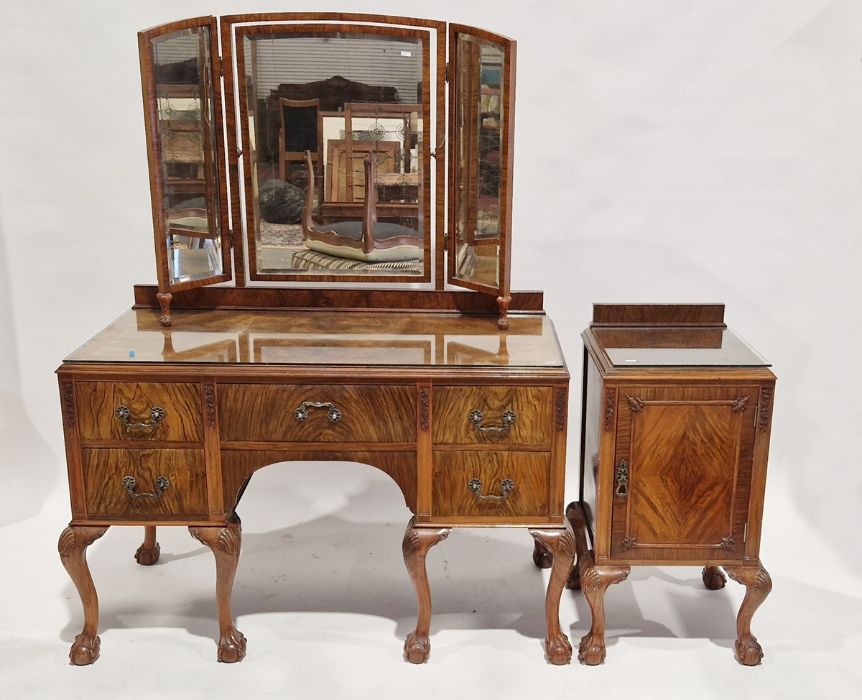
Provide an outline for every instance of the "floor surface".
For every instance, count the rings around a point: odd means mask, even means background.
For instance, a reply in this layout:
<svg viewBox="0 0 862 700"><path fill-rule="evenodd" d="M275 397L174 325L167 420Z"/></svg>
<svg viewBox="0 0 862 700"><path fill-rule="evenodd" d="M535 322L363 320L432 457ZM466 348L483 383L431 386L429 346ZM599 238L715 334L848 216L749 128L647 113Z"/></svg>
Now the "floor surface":
<svg viewBox="0 0 862 700"><path fill-rule="evenodd" d="M430 552L428 563L434 606L431 660L417 667L401 661L402 642L415 623L416 599L401 558L400 543L409 514L395 485L383 474L362 465L299 463L269 467L256 475L239 509L243 519L243 549L233 596L237 626L248 638L248 655L240 665L218 664L214 639L217 633L212 555L182 528L160 528L161 561L153 567L138 566L132 556L142 537L142 528L113 528L88 551L101 605L101 659L91 667L68 666L67 649L82 624L81 604L56 555L56 541L69 511L64 483L49 496L38 517L0 528L4 564L0 573L0 698L260 698L517 698L679 697L854 698L862 691L862 602L860 579L843 570L822 545L805 533L783 495L770 486L762 554L774 582L773 593L754 617L753 630L767 653L762 666L747 669L734 662L735 615L745 589L730 581L722 591L705 591L696 568L639 568L607 594L608 654L603 667L552 667L543 660L544 617L543 600L548 572L536 569L531 560L532 540L525 530L459 529ZM561 607L563 628L575 642L589 627L589 612L582 595L565 591Z"/></svg>

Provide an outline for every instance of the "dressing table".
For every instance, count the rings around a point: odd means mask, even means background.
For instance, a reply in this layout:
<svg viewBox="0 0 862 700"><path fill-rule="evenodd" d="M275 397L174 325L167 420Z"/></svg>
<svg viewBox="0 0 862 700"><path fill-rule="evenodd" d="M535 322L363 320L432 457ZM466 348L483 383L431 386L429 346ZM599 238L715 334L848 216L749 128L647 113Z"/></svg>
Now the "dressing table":
<svg viewBox="0 0 862 700"><path fill-rule="evenodd" d="M569 376L551 322L542 310L542 293L510 291L515 42L473 27L402 17L323 13L197 17L139 33L158 285L136 287L134 307L65 359L58 372L73 518L58 541L61 559L81 597L85 622L70 651L72 664L91 664L100 656L97 592L87 566L86 549L112 526L142 526L145 537L135 556L140 565L153 565L160 558L156 527L184 526L214 553L219 624L218 661L240 662L247 642L234 624L230 601L242 540L237 506L256 469L291 460L349 460L381 469L396 482L411 513L402 550L419 601L416 630L405 640L404 659L415 664L428 660L431 601L425 566L427 551L457 527L526 527L534 538L534 562L552 568L546 599L546 658L553 664L569 663L572 649L558 622L559 599L575 557L575 537L563 510Z"/></svg>

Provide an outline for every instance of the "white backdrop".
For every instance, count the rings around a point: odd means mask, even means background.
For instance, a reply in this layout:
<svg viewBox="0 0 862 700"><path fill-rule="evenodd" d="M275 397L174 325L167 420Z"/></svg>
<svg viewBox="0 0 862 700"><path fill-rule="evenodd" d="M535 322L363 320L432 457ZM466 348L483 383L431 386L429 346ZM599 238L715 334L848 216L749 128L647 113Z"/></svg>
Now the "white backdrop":
<svg viewBox="0 0 862 700"><path fill-rule="evenodd" d="M309 9L410 14L485 27L518 40L513 289L543 289L573 374L573 397L579 396L580 331L589 321L592 302L726 302L728 323L773 363L778 374L762 556L768 567L784 575L850 591L862 575L862 539L856 533L862 497L862 397L858 276L862 258L862 3L846 0L570 0L566 2L469 2L451 0L289 5L261 0L173 2L4 2L0 6L0 458L3 497L1 517L20 544L28 523L47 523L54 537L68 516L59 401L53 371L63 357L132 304L131 284L156 280L135 31L163 22L202 14ZM578 403L572 401L570 454L577 455ZM45 666L62 664L61 643L54 637ZM858 596L845 612L858 631L862 616ZM576 496L576 465L571 459L567 497ZM858 643L858 634L847 633L836 652ZM28 578L27 562L15 562L18 581ZM814 601L787 601L787 614Z"/></svg>

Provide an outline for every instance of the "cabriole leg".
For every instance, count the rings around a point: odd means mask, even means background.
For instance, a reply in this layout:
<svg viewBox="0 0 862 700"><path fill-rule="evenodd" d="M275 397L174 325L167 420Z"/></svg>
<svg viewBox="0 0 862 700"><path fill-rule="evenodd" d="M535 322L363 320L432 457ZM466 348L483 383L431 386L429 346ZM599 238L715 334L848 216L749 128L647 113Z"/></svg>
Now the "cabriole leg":
<svg viewBox="0 0 862 700"><path fill-rule="evenodd" d="M231 594L240 552L241 540L241 525L238 517L234 516L233 520L226 526L207 527L188 527L192 536L211 549L215 557L217 578L216 585L216 597L218 608L220 635L217 658L219 662L234 663L242 660L246 653L246 639L234 625L231 609Z"/></svg>
<svg viewBox="0 0 862 700"><path fill-rule="evenodd" d="M579 647L578 659L582 663L588 665L597 665L603 663L606 655L605 640L605 623L604 598L607 588L612 584L620 582L627 578L630 570L629 566L595 566L592 551L588 551L579 561L580 577L581 588L591 610L592 621L590 632L582 637Z"/></svg>
<svg viewBox="0 0 862 700"><path fill-rule="evenodd" d="M79 526L69 525L61 534L58 544L58 549L62 563L77 589L82 603L84 615L84 625L81 633L77 635L69 653L70 662L74 665L86 665L94 663L99 657L100 641L98 634L99 609L97 595L86 559L86 548L106 532L108 526Z"/></svg>
<svg viewBox="0 0 862 700"><path fill-rule="evenodd" d="M156 539L156 526L144 526L145 535L144 541L135 554L135 559L139 565L149 566L153 565L158 561L160 554L160 546Z"/></svg>
<svg viewBox="0 0 862 700"><path fill-rule="evenodd" d="M451 529L425 528L415 527L415 518L410 519L403 538L402 549L405 563L416 590L418 607L417 625L415 631L409 634L404 644L404 657L406 661L416 664L425 663L430 656L430 642L429 637L431 614L431 599L426 567L426 557L429 549L449 535Z"/></svg>
<svg viewBox="0 0 862 700"><path fill-rule="evenodd" d="M565 529L545 530L531 529L530 533L535 539L537 543L541 542L545 551L552 557L552 568L546 596L546 615L547 633L545 647L547 660L553 665L564 665L571 662L572 648L567 637L560 628L559 615L559 605L562 592L572 567L576 551L576 542L571 528L567 523Z"/></svg>
<svg viewBox="0 0 862 700"><path fill-rule="evenodd" d="M743 665L750 666L759 665L763 657L762 647L751 633L750 626L753 615L772 590L772 584L771 577L761 564L755 567L727 566L723 567L730 578L746 587L746 592L737 617L737 638L734 649L737 661Z"/></svg>

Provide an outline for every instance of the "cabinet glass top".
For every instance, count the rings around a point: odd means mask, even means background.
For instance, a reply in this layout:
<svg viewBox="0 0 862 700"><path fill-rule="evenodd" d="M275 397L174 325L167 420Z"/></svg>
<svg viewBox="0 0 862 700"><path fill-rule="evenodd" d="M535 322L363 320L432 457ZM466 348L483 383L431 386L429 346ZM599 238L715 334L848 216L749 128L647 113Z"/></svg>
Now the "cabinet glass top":
<svg viewBox="0 0 862 700"><path fill-rule="evenodd" d="M510 328L503 332L496 327L497 316L425 313L294 311L174 310L172 328L160 327L158 311L147 309L127 312L66 358L65 362L204 363L274 365L452 366L564 367L564 362L550 318L539 314L510 316Z"/></svg>
<svg viewBox="0 0 862 700"><path fill-rule="evenodd" d="M609 328L594 328L590 331L602 347L615 367L684 366L699 367L717 366L728 367L769 367L769 363L729 328L635 328L613 327Z"/></svg>

